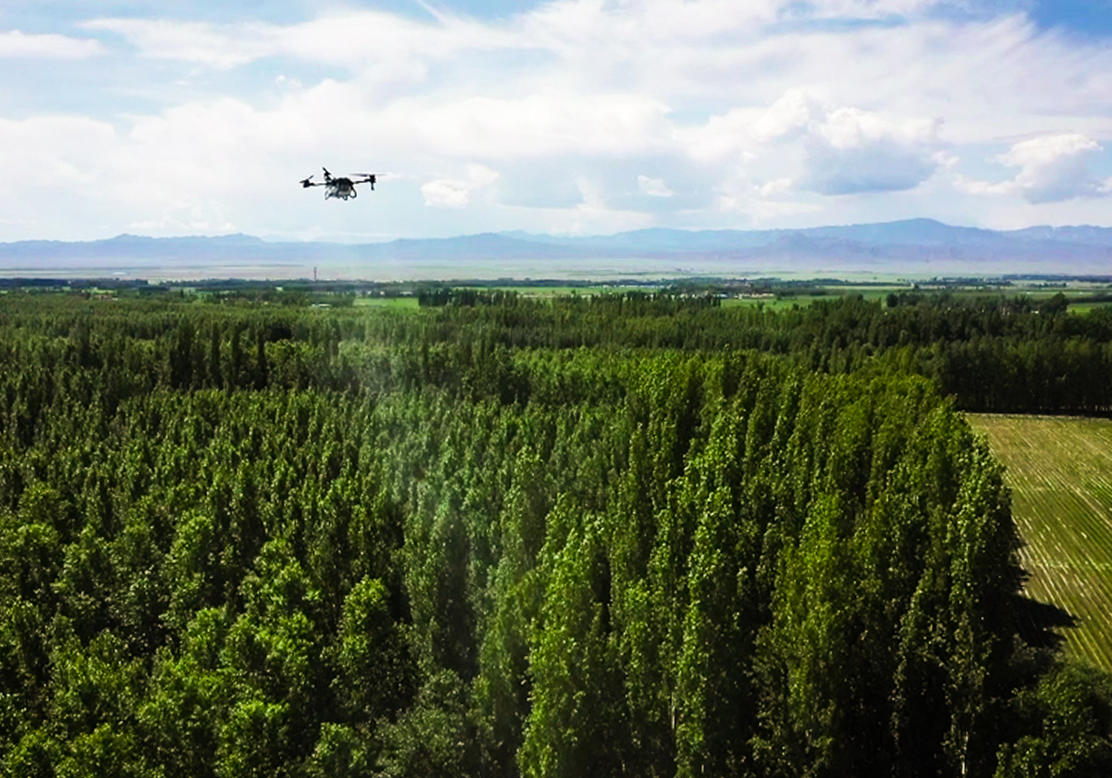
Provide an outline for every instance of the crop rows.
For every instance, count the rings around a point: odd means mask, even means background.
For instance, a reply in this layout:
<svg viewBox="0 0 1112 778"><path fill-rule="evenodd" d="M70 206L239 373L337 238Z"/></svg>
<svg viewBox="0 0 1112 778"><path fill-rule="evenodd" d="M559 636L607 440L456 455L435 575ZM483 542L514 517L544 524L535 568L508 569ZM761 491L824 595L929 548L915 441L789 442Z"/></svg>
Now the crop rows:
<svg viewBox="0 0 1112 778"><path fill-rule="evenodd" d="M1006 481L1013 491L1013 516L1024 544L1020 556L1028 577L1024 592L1030 597L1066 611L1075 621L1075 625L1061 630L1067 653L1112 671L1112 420L1083 418L969 414L973 428L986 435L993 450L1007 468Z"/></svg>

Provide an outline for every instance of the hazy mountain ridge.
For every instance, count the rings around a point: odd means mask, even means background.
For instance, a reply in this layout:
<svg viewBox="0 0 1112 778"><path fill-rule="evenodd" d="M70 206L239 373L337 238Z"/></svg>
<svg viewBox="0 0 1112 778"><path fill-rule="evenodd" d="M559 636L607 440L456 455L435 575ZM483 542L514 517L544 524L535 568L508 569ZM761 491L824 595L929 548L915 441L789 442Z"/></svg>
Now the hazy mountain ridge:
<svg viewBox="0 0 1112 778"><path fill-rule="evenodd" d="M621 259L634 268L636 259L682 262L688 271L725 273L775 269L915 270L940 272L1112 274L1112 228L1085 226L1058 227L1038 226L1009 232L948 225L928 218L892 222L797 229L753 230L688 230L653 228L596 236L555 236L520 232L483 233L446 238L400 239L384 243L273 242L242 234L156 238L124 234L105 240L74 242L34 240L0 244L0 269L29 271L88 267L159 267L341 263L364 265L373 273L375 263L440 262L466 272L467 263L491 261L512 269L512 261Z"/></svg>

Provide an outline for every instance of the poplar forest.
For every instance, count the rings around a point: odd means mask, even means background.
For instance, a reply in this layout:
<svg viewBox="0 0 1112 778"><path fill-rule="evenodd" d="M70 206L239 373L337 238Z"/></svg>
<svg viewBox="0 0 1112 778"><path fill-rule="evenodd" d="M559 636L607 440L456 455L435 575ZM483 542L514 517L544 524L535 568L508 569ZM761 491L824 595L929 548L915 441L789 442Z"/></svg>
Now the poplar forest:
<svg viewBox="0 0 1112 778"><path fill-rule="evenodd" d="M839 299L790 310L720 307L714 297L633 294L527 299L512 293L438 291L414 311L188 299L172 293L103 299L13 291L0 296L0 766L10 776L974 776L1112 776L1112 679L1062 655L1050 625L1054 607L1023 597L1019 544L1001 466L963 418L963 410L1103 414L1112 409L1112 308L1079 316L1019 297Z"/></svg>

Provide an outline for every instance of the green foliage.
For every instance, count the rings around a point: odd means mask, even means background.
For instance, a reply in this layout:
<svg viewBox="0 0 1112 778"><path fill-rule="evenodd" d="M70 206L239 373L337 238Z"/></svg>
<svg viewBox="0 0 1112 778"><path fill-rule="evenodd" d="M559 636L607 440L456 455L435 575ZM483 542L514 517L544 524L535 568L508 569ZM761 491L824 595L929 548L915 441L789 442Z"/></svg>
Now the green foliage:
<svg viewBox="0 0 1112 778"><path fill-rule="evenodd" d="M849 298L782 313L717 306L714 298L626 295L532 301L514 294L431 292L420 311L355 308L323 311L233 304L4 297L0 320L0 769L11 775L301 776L424 775L1096 775L1108 765L1108 678L1041 659L1030 667L1012 613L1019 586L1015 533L1000 469L937 386L970 405L1001 403L1003 390L961 366L973 359L1037 382L1038 391L1006 402L1077 409L1110 405L1102 389L1081 393L1054 373L1105 375L1107 322L1017 308L1007 301L952 307L908 299L886 306Z"/></svg>
<svg viewBox="0 0 1112 778"><path fill-rule="evenodd" d="M1112 742L1108 739L1112 728L1112 678L1084 665L1061 663L1053 666L1034 689L1026 689L1018 696L1017 705L1023 734L1013 743L1001 746L996 773L997 778L1015 778L1031 776L1091 778L1112 774Z"/></svg>

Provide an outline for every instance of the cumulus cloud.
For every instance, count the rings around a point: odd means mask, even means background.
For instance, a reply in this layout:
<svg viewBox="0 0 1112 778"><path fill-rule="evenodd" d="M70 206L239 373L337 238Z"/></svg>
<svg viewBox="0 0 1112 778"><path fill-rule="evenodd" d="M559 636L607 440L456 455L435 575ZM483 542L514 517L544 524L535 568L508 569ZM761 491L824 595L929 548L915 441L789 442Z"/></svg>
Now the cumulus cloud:
<svg viewBox="0 0 1112 778"><path fill-rule="evenodd" d="M754 140L765 143L794 135L814 123L816 115L826 112L820 100L805 90L791 88L771 105L762 111L753 123L751 133Z"/></svg>
<svg viewBox="0 0 1112 778"><path fill-rule="evenodd" d="M1093 166L1104 150L1097 141L1077 133L1062 133L1033 138L1016 143L1006 152L996 157L996 161L1019 170L1013 178L995 183L963 178L957 180L960 188L975 194L1019 195L1032 204L1055 202L1084 197L1093 197L1112 194L1112 180L1102 181L1093 172Z"/></svg>
<svg viewBox="0 0 1112 778"><path fill-rule="evenodd" d="M467 165L466 178L441 178L430 181L421 186L421 192L425 199L426 205L449 208L464 208L469 204L473 193L494 183L500 176L496 171L478 164Z"/></svg>
<svg viewBox="0 0 1112 778"><path fill-rule="evenodd" d="M97 40L77 38L56 34L26 34L18 30L0 32L0 58L53 59L82 59L104 54L104 48Z"/></svg>
<svg viewBox="0 0 1112 778"><path fill-rule="evenodd" d="M897 119L849 107L841 107L830 112L820 121L810 126L806 139L807 171L800 185L822 194L844 194L911 189L929 178L939 166L938 121L919 119Z"/></svg>
<svg viewBox="0 0 1112 778"><path fill-rule="evenodd" d="M793 189L831 195L907 190L925 182L945 161L940 120L864 110L856 106L836 105L804 90L792 89L764 109L736 109L712 119L686 136L698 157L723 164L733 159L763 196L781 195Z"/></svg>
<svg viewBox="0 0 1112 778"><path fill-rule="evenodd" d="M1095 178L1091 171L1091 166L1103 149L1098 143L1082 135L1071 133L1032 139L1015 144L999 161L1020 169L1013 182L1027 201L1035 203L1069 199L1074 197L1091 196L1108 193L1108 185Z"/></svg>
<svg viewBox="0 0 1112 778"><path fill-rule="evenodd" d="M675 192L667 186L663 179L659 178L655 178L643 175L638 175L637 180L640 192L651 197L658 197L667 198L675 196Z"/></svg>

